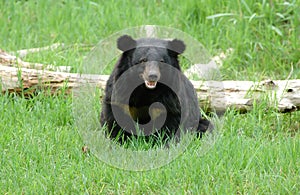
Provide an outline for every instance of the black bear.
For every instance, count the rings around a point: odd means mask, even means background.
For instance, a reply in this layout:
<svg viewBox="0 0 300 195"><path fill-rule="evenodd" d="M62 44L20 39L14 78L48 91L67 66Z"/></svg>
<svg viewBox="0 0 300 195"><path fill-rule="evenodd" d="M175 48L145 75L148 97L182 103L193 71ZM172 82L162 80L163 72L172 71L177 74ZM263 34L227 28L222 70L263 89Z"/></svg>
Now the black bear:
<svg viewBox="0 0 300 195"><path fill-rule="evenodd" d="M184 52L185 48L183 41L176 39L172 40L168 40L153 38L142 38L136 40L127 35L122 35L117 41L117 47L123 52L115 66L107 82L102 107L100 124L107 127L106 133L111 138L121 142L132 136L157 136L158 134L170 137L178 137L181 131L195 131L201 134L207 130L210 122L201 118L196 93L192 84L182 73L179 63L178 56Z"/></svg>

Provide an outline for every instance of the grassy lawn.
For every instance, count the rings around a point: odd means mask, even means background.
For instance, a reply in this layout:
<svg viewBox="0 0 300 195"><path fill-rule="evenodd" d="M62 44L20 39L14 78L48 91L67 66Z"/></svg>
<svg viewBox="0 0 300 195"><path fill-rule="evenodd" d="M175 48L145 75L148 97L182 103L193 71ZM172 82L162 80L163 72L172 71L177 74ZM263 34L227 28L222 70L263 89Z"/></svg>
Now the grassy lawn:
<svg viewBox="0 0 300 195"><path fill-rule="evenodd" d="M0 96L0 194L150 194L297 194L300 190L300 112L281 114L267 108L267 100L254 105L253 110L246 114L241 114L228 110L224 116L223 134L205 156L201 153L201 141L197 140L193 141L185 152L166 166L154 170L137 172L118 169L101 161L92 153L83 153L82 148L85 144L77 132L73 114L71 97L49 97L39 94L31 99L6 95ZM143 1L73 1L69 0L61 1L4 1L0 1L0 49L12 52L22 49L47 46L56 43L64 43L68 48L27 55L23 60L48 64L73 66L72 72L77 72L89 50L101 40L114 33L126 28L149 24L176 28L188 33L204 45L212 56L233 47L234 51L225 61L220 69L223 80L247 80L258 81L266 79L286 79L293 68L291 79L300 79L300 2L296 0L287 1L271 0L256 1L252 0L216 1L209 0L165 1L161 0Z"/></svg>

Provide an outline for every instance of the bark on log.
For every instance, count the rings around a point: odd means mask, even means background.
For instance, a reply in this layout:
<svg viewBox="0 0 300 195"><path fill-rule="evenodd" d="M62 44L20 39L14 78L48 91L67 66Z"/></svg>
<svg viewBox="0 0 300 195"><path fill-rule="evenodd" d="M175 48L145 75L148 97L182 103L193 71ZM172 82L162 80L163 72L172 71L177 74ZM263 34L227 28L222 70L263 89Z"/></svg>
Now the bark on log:
<svg viewBox="0 0 300 195"><path fill-rule="evenodd" d="M272 80L259 82L245 81L191 81L196 89L201 106L213 111L222 112L230 108L243 112L251 110L254 101L258 102L262 99L267 99L270 108L278 109L279 112L291 112L300 108L300 80L279 80L273 81ZM83 84L88 82L90 84L98 87L104 89L108 76L109 75L83 75L72 73L55 72L51 71L22 68L0 65L0 86L2 93L17 93L30 94L40 89L48 88L52 95L62 92L68 94L77 89Z"/></svg>
<svg viewBox="0 0 300 195"><path fill-rule="evenodd" d="M109 75L82 75L75 73L54 72L52 71L31 69L25 68L21 68L11 67L0 65L0 86L3 93L7 92L12 93L20 93L26 90L23 95L29 95L33 93L37 90L44 89L49 89L50 94L54 94L60 93L60 89L64 91L64 93L69 94L72 90L77 89L84 83L89 83L92 85L98 86L100 88L104 88Z"/></svg>

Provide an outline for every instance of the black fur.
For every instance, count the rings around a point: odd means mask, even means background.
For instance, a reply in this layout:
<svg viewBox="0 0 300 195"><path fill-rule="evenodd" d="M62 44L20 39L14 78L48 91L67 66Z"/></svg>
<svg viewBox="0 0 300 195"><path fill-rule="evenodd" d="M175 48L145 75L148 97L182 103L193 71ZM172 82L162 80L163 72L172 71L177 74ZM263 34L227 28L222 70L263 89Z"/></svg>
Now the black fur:
<svg viewBox="0 0 300 195"><path fill-rule="evenodd" d="M132 119L141 124L146 124L151 122L151 117L149 113L149 108L153 103L158 102L164 105L166 113L158 108L157 118L152 117L152 122L160 118L158 117L167 117L162 127L157 133L163 133L169 136L174 135L178 129L181 121L184 121L183 128L191 128L193 124L197 124L193 129L201 133L206 131L209 125L208 121L201 118L196 94L192 84L182 73L179 65L178 56L185 51L185 44L180 40L175 39L171 41L151 38L146 38L135 40L128 35L124 35L118 39L117 44L118 48L123 52L107 82L101 115L101 125L107 125L107 135L113 139L118 135L123 135L125 139L133 135L128 131L124 131L118 124L112 110L113 105L120 113L124 113L123 118L130 121ZM117 87L116 83L124 73L132 67L137 67L136 72L125 78L127 82L123 82ZM124 94L128 93L128 85L138 80L142 83L134 89L129 98L129 103L127 102ZM150 79L150 71L152 78L158 79L155 88L150 89L145 86L143 79ZM116 99L112 103L112 95L114 87L117 92ZM189 113L181 113L181 106L188 108ZM126 113L126 106L131 111ZM163 84L164 83L171 83L171 86ZM169 71L175 68L178 71ZM190 120L195 118L195 122Z"/></svg>

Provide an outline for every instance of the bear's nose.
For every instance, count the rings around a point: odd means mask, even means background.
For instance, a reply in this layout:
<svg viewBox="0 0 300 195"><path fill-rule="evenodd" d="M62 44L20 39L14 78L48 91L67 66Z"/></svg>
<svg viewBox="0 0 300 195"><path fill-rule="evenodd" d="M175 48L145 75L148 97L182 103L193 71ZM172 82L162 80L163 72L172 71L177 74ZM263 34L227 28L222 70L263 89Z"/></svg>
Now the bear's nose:
<svg viewBox="0 0 300 195"><path fill-rule="evenodd" d="M149 74L148 77L150 81L157 81L158 77L158 75L156 74Z"/></svg>

